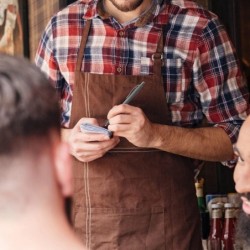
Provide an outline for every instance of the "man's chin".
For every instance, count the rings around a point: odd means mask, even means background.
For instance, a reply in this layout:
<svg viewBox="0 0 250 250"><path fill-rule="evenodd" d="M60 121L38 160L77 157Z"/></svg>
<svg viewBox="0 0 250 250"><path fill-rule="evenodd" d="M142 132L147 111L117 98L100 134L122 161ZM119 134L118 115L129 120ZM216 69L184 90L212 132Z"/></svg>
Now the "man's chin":
<svg viewBox="0 0 250 250"><path fill-rule="evenodd" d="M250 215L245 213L242 209L239 213L238 220L237 218L236 236L236 240L245 246L250 246Z"/></svg>

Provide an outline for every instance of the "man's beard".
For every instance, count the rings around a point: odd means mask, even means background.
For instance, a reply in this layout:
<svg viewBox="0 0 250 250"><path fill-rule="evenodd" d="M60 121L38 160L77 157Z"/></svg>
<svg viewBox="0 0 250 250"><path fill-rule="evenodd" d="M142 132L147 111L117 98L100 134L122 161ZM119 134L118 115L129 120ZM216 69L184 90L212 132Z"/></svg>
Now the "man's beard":
<svg viewBox="0 0 250 250"><path fill-rule="evenodd" d="M144 0L123 0L124 3L119 3L122 1L118 0L109 0L117 9L123 12L127 12L132 11L136 9L141 5Z"/></svg>
<svg viewBox="0 0 250 250"><path fill-rule="evenodd" d="M236 241L245 246L248 247L250 247L250 216L246 214L242 209L239 214L239 216L237 220L236 233ZM250 248L246 248L248 249Z"/></svg>

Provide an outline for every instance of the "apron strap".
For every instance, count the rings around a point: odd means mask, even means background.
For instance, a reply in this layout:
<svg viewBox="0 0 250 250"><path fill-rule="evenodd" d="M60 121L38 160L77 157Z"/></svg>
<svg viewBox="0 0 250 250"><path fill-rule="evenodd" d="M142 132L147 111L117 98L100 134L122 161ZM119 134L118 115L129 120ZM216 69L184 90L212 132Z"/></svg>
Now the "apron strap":
<svg viewBox="0 0 250 250"><path fill-rule="evenodd" d="M84 51L88 37L89 32L91 24L91 20L86 20L85 27L84 25L82 34L80 47L78 52L76 68L76 71L81 71L82 63L84 52Z"/></svg>
<svg viewBox="0 0 250 250"><path fill-rule="evenodd" d="M165 41L164 37L163 26L161 32L157 47L156 52L152 55L152 59L154 63L153 66L153 73L158 75L161 76L162 74L162 67L164 63L164 41ZM167 5L167 11L166 24L168 23L169 17L169 12L171 0L165 0L165 1Z"/></svg>
<svg viewBox="0 0 250 250"><path fill-rule="evenodd" d="M161 76L162 72L162 66L164 58L164 52L163 35L163 31L161 31L161 33L159 41L157 47L156 54L155 52L152 56L152 59L154 63L153 66L153 70L154 74Z"/></svg>

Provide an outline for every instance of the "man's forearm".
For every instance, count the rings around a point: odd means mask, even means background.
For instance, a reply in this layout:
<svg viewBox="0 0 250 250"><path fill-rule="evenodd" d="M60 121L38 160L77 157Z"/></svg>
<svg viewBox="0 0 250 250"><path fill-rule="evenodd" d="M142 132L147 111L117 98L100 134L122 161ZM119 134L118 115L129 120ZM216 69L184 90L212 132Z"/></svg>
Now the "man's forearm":
<svg viewBox="0 0 250 250"><path fill-rule="evenodd" d="M172 153L196 159L204 160L209 161L224 161L231 160L233 156L233 151L232 144L228 136L224 130L220 128L216 127L198 128L194 129L190 128L184 128L173 126L168 126L156 124L154 126L154 132L156 136L156 140L152 140L153 147Z"/></svg>
<svg viewBox="0 0 250 250"><path fill-rule="evenodd" d="M157 148L168 152L192 158L201 160L212 161L224 161L231 160L233 156L233 150L231 142L228 136L224 130L220 128L213 127L199 128L184 128L173 126L168 126L164 125L154 124L154 133L153 137L151 147ZM71 129L61 128L62 141L68 142Z"/></svg>

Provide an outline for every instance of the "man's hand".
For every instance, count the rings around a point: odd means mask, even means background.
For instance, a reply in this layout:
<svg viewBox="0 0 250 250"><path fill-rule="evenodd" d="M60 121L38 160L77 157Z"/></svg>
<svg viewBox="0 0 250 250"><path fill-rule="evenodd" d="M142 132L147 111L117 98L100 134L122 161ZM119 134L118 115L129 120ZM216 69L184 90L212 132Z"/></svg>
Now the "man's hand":
<svg viewBox="0 0 250 250"><path fill-rule="evenodd" d="M119 137L115 136L110 139L107 135L91 133L85 132L80 130L80 124L84 123L88 123L96 125L99 125L96 119L92 118L81 118L72 130L67 130L67 134L65 137L67 142L69 143L70 147L71 154L75 157L80 161L84 162L88 162L92 161L101 157L111 149L115 147L119 142ZM66 131L62 132L65 133Z"/></svg>
<svg viewBox="0 0 250 250"><path fill-rule="evenodd" d="M122 105L115 106L109 111L108 115L109 123L108 129L116 136L124 137L134 145L139 147L154 148L162 150L171 153L195 159L210 161L224 161L231 160L233 155L232 144L229 137L223 129L219 127L184 128L176 126L171 126L160 124L150 122L144 113L140 108L128 105L129 104L120 104Z"/></svg>
<svg viewBox="0 0 250 250"><path fill-rule="evenodd" d="M109 111L108 116L109 124L108 129L114 132L114 135L117 136L124 137L134 145L140 147L151 147L155 146L156 135L154 132L154 127L155 128L154 124L150 122L144 113L140 108L136 107L126 104L120 104L122 105L115 106Z"/></svg>

